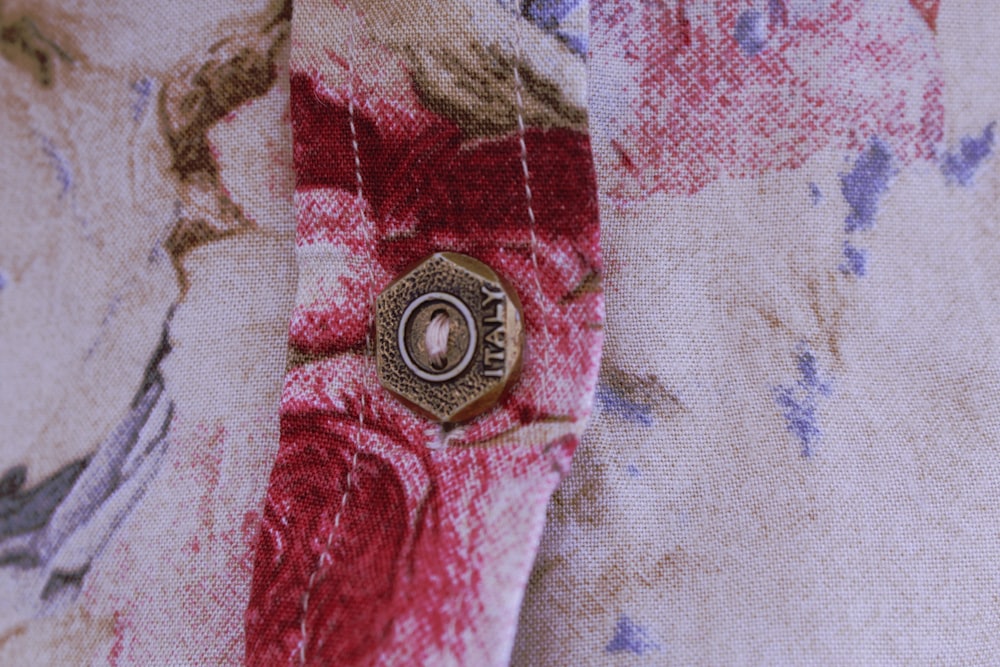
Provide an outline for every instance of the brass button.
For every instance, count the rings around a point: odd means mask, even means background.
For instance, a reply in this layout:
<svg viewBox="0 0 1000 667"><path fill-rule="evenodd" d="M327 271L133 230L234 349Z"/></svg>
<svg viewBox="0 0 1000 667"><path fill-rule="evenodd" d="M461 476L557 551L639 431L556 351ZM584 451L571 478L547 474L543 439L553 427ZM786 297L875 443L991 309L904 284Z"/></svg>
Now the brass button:
<svg viewBox="0 0 1000 667"><path fill-rule="evenodd" d="M494 406L507 387L515 381L521 366L524 332L520 302L512 288L488 266L473 258L458 253L442 252L430 256L384 289L376 301L376 353L378 377L382 385L414 410L440 422L456 422L469 419Z"/></svg>

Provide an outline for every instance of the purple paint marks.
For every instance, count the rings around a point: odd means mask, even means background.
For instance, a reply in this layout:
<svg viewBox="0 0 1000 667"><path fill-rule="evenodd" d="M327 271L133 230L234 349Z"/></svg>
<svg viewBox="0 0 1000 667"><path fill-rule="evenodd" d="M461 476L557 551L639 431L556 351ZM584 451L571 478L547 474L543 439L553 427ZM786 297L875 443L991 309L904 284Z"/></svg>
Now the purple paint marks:
<svg viewBox="0 0 1000 667"><path fill-rule="evenodd" d="M561 31L555 34L565 45L572 52L580 56L586 57L589 50L589 43L586 35Z"/></svg>
<svg viewBox="0 0 1000 667"><path fill-rule="evenodd" d="M14 466L6 471L0 478L0 498L12 496L21 490L27 480L27 467L22 464Z"/></svg>
<svg viewBox="0 0 1000 667"><path fill-rule="evenodd" d="M137 96L131 106L131 115L133 121L138 122L142 119L148 107L153 90L153 80L145 76L132 83L131 90Z"/></svg>
<svg viewBox="0 0 1000 667"><path fill-rule="evenodd" d="M892 153L888 146L878 138L873 138L866 149L857 159L852 170L848 173L841 176L841 193L850 207L850 212L845 220L845 229L848 233L873 229L879 199L887 191L891 178L895 175Z"/></svg>
<svg viewBox="0 0 1000 667"><path fill-rule="evenodd" d="M641 470L634 464L628 464L626 467L626 471L629 476L633 478L641 477Z"/></svg>
<svg viewBox="0 0 1000 667"><path fill-rule="evenodd" d="M802 456L807 457L812 456L814 443L821 437L819 410L820 399L830 395L832 391L830 383L821 377L816 357L804 342L797 346L795 361L799 377L794 384L777 387L774 391L776 404L783 410L782 415L786 422L786 429L799 440L802 447Z"/></svg>
<svg viewBox="0 0 1000 667"><path fill-rule="evenodd" d="M636 624L625 615L620 615L617 621L614 636L605 647L606 653L621 653L626 652L641 655L653 651L659 650L661 647L652 640L645 629Z"/></svg>
<svg viewBox="0 0 1000 667"><path fill-rule="evenodd" d="M819 391L825 395L829 395L830 391L830 387L828 383L821 380L816 357L804 342L798 346L796 360L796 365L800 375L800 382L803 386Z"/></svg>
<svg viewBox="0 0 1000 667"><path fill-rule="evenodd" d="M585 56L588 49L588 37L586 33L573 32L563 29L563 23L571 13L578 8L583 0L526 0L522 6L522 15L546 32L554 35L576 54Z"/></svg>
<svg viewBox="0 0 1000 667"><path fill-rule="evenodd" d="M106 309L99 328L99 333L92 343L85 352L84 358L89 359L97 348L103 341L107 332L107 327L116 316L122 301L122 294L119 293L114 295Z"/></svg>
<svg viewBox="0 0 1000 667"><path fill-rule="evenodd" d="M740 14L737 19L734 33L734 37L745 55L752 57L764 49L767 43L767 20L763 14L755 10L747 10Z"/></svg>
<svg viewBox="0 0 1000 667"><path fill-rule="evenodd" d="M651 406L628 399L613 386L599 382L595 396L596 400L601 410L631 423L650 426L654 423Z"/></svg>
<svg viewBox="0 0 1000 667"><path fill-rule="evenodd" d="M34 135L39 140L42 152L47 158L54 171L60 189L58 198L66 201L69 209L72 213L73 217L80 226L82 231L82 237L89 242L95 241L92 233L89 229L90 225L88 220L79 209L76 199L75 186L75 177L71 163L57 146L52 139L34 131Z"/></svg>
<svg viewBox="0 0 1000 667"><path fill-rule="evenodd" d="M856 160L851 171L840 176L841 194L851 209L844 222L845 233L850 234L873 229L881 196L888 190L890 182L896 173L890 148L881 139L873 138L867 147ZM838 268L842 274L864 277L867 270L868 251L858 247L845 240L842 251L844 260ZM804 440L806 447L809 443Z"/></svg>
<svg viewBox="0 0 1000 667"><path fill-rule="evenodd" d="M843 248L844 261L839 267L840 271L846 275L853 275L858 277L862 277L866 274L867 258L868 254L867 250L855 247L849 242L845 240Z"/></svg>
<svg viewBox="0 0 1000 667"><path fill-rule="evenodd" d="M768 5L769 24L773 27L779 26L788 27L788 11L786 6L784 0L769 0Z"/></svg>
<svg viewBox="0 0 1000 667"><path fill-rule="evenodd" d="M72 169L69 163L63 155L55 146L51 139L42 136L42 151L49 159L56 173L57 178L61 188L60 199L69 192L73 184L73 174Z"/></svg>
<svg viewBox="0 0 1000 667"><path fill-rule="evenodd" d="M8 283L8 279L6 275L3 271L0 271L0 291L4 290Z"/></svg>
<svg viewBox="0 0 1000 667"><path fill-rule="evenodd" d="M823 196L822 192L818 185L813 182L809 182L809 192L811 201L813 206L817 206L822 202Z"/></svg>
<svg viewBox="0 0 1000 667"><path fill-rule="evenodd" d="M979 137L963 136L957 151L945 153L942 160L941 168L949 183L956 183L962 186L970 186L979 166L992 154L995 137L995 131L996 121L986 126Z"/></svg>
<svg viewBox="0 0 1000 667"><path fill-rule="evenodd" d="M549 31L555 31L571 12L580 4L581 0L529 0L524 3L523 14L543 29Z"/></svg>

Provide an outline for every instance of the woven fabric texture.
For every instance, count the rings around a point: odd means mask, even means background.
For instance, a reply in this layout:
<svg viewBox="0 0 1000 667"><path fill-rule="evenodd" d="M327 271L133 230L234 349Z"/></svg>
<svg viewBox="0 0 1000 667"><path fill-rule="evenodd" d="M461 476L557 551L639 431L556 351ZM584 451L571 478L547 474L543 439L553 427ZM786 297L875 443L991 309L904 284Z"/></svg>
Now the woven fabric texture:
<svg viewBox="0 0 1000 667"><path fill-rule="evenodd" d="M4 90L0 120L0 425L0 665L157 664L237 664L243 659L243 622L262 501L278 444L278 403L286 355L287 328L295 292L293 183L288 77L291 4L279 2L30 2L0 4L0 76Z"/></svg>
<svg viewBox="0 0 1000 667"><path fill-rule="evenodd" d="M1000 665L1000 356L1000 168L995 157L1000 101L1000 5L990 0L444 0L269 0L147 3L118 0L0 0L0 615L0 665L276 665L526 667L657 665ZM375 296L416 262L440 250L468 254L494 268L519 294L527 334L523 374L497 406L465 424L439 425L414 413L379 385L373 350Z"/></svg>
<svg viewBox="0 0 1000 667"><path fill-rule="evenodd" d="M595 418L554 501L524 605L513 665L996 665L1000 649L997 599L1000 510L996 502L1000 437L998 186L994 139L1000 104L995 2L773 2L648 3L595 0L592 13L589 110L597 164L607 276L607 337Z"/></svg>

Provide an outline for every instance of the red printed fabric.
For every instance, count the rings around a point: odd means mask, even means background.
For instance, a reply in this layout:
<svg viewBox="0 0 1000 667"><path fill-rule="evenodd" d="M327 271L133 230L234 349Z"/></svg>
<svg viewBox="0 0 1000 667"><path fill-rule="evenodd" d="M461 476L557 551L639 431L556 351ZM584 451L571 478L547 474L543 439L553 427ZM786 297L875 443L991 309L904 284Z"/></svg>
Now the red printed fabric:
<svg viewBox="0 0 1000 667"><path fill-rule="evenodd" d="M501 665L509 659L518 611L552 490L566 471L589 408L597 377L603 307L596 196L583 102L584 62L557 34L546 33L527 18L491 1L449 9L418 3L305 3L296 5L292 33L291 113L296 179L298 290L289 333L289 363L281 403L281 441L267 491L246 616L247 664L407 665ZM378 384L372 352L373 302L380 290L414 263L437 251L459 251L485 262L513 285L523 305L527 346L522 377L497 407L466 424L443 427L414 414Z"/></svg>

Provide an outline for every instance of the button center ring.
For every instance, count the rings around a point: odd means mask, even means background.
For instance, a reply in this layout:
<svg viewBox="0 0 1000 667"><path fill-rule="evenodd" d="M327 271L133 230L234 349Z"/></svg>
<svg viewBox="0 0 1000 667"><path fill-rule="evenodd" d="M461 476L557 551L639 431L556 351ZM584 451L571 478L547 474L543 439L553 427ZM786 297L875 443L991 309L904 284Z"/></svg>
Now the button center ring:
<svg viewBox="0 0 1000 667"><path fill-rule="evenodd" d="M475 321L469 307L454 295L442 292L430 292L422 295L408 304L401 317L397 332L397 344L402 359L407 368L418 377L429 382L444 382L457 376L465 370L475 355L477 342L477 330ZM468 345L461 360L453 367L441 373L429 373L419 366L412 358L407 343L407 329L412 316L422 306L430 301L435 301L447 303L460 313L465 322L469 337Z"/></svg>

